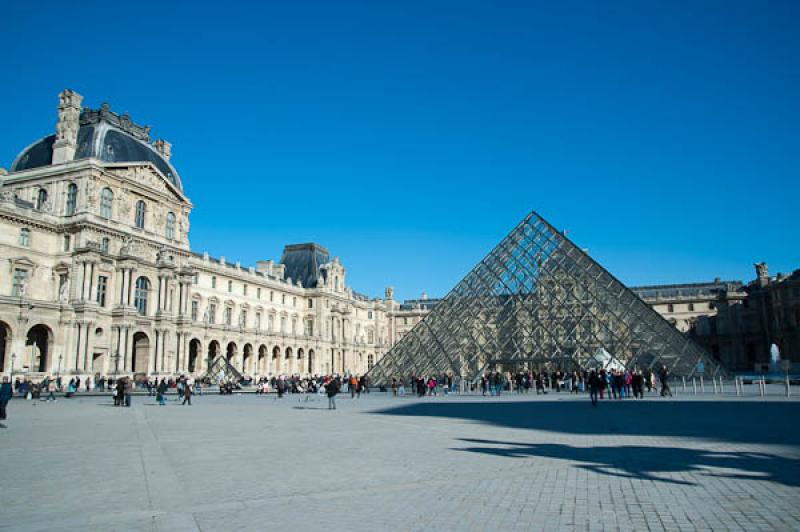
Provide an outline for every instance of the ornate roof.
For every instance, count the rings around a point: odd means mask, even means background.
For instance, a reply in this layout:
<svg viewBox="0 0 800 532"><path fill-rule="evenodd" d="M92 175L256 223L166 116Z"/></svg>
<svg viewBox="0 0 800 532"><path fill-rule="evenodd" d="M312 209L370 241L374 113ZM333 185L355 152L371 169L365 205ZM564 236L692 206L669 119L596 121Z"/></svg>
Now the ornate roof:
<svg viewBox="0 0 800 532"><path fill-rule="evenodd" d="M165 178L182 192L182 184L178 173L165 156L150 144L149 126L140 126L131 121L127 114L119 115L112 112L107 104L103 104L100 109L95 110L84 108L80 115L80 125L77 136L77 147L74 160L94 158L107 162L150 162L163 174ZM18 155L11 167L10 171L15 172L52 165L55 135L49 135L31 144Z"/></svg>

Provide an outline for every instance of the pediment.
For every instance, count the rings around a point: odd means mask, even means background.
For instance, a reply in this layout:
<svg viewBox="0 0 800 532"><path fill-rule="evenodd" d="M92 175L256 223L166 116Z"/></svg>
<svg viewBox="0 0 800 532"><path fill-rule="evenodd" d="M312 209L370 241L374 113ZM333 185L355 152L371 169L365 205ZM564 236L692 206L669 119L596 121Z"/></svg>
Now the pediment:
<svg viewBox="0 0 800 532"><path fill-rule="evenodd" d="M170 196L181 202L186 203L186 199L151 163L142 163L128 166L116 169L114 173L122 179L139 184L157 192Z"/></svg>

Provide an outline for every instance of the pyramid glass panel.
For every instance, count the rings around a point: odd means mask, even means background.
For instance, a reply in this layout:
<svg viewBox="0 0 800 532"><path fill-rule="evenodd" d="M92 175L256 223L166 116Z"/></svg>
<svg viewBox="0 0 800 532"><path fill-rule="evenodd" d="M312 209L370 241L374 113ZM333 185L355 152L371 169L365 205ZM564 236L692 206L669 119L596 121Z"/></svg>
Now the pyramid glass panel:
<svg viewBox="0 0 800 532"><path fill-rule="evenodd" d="M706 375L714 376L726 371L695 343L680 332L636 295L536 213L531 213L461 280L437 306L388 352L369 373L373 382L379 384L414 375L437 375L445 373L475 381L487 369L517 369L521 367L569 370L583 368L596 353L604 351L629 368L656 369L665 364L674 376L692 376L702 360Z"/></svg>

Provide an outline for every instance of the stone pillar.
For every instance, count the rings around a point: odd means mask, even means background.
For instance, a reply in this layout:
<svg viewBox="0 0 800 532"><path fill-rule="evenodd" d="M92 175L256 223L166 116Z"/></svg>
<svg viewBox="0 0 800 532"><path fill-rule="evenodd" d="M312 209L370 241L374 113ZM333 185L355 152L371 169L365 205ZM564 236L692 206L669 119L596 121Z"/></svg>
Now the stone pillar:
<svg viewBox="0 0 800 532"><path fill-rule="evenodd" d="M82 96L68 89L66 89L59 94L58 119L56 126L56 139L53 146L52 164L66 163L74 159L77 143Z"/></svg>

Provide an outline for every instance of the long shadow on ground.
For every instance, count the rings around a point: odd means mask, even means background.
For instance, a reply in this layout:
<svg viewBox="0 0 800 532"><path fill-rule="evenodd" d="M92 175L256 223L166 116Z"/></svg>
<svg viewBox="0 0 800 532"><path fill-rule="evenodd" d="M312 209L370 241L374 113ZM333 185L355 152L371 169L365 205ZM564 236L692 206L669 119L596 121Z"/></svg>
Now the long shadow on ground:
<svg viewBox="0 0 800 532"><path fill-rule="evenodd" d="M710 477L771 481L794 487L800 486L800 461L766 453L740 452L722 452L674 447L623 446L607 447L577 447L560 444L534 444L474 439L460 439L459 441L481 445L454 449L458 451L479 453L512 458L541 457L582 462L574 467L606 475L684 485L695 484L686 480L664 477L659 475L683 472L699 472Z"/></svg>
<svg viewBox="0 0 800 532"><path fill-rule="evenodd" d="M486 401L468 402L427 401L389 408L373 412L380 415L452 418L467 420L503 427L540 430L585 435L601 435L616 434L640 436L667 436L701 438L730 442L776 444L800 446L800 403L712 401L605 401L595 408L591 407L589 401Z"/></svg>

